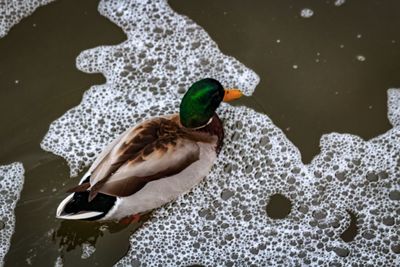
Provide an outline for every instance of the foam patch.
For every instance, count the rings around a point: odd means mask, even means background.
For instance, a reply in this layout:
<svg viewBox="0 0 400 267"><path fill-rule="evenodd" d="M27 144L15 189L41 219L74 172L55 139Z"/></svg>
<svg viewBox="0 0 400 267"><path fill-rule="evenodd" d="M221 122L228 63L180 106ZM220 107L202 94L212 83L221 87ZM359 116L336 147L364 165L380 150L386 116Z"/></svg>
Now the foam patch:
<svg viewBox="0 0 400 267"><path fill-rule="evenodd" d="M389 118L395 128L367 142L354 135L332 133L321 137L321 153L308 165L302 164L299 151L271 121L267 116L247 108L222 105L218 112L223 120L226 133L225 145L209 176L198 186L175 202L156 210L151 219L131 236L131 250L116 266L185 266L198 263L207 266L259 266L263 265L292 266L298 265L325 266L371 265L391 266L400 262L399 220L400 210L400 167L399 90L389 90ZM257 75L232 58L222 54L204 30L187 18L172 11L165 1L132 1L102 0L98 10L122 28L128 36L128 41L116 46L105 46L85 51L77 58L77 68L90 73L101 72L107 77L107 84L92 87L84 96L80 105L72 109L52 124L42 143L43 148L66 158L71 168L72 175L91 163L104 146L125 129L149 117L177 112L181 96L191 83L201 78L212 77L219 80L227 87L239 87L250 95L259 81ZM280 215L271 215L278 199L291 205ZM359 230L347 241L343 235L352 222Z"/></svg>
<svg viewBox="0 0 400 267"><path fill-rule="evenodd" d="M23 167L21 163L12 163L14 164L0 166L0 235L0 266L4 266L4 258L9 249L12 235L14 231L15 223L15 218L14 211L15 207L20 195L24 181L24 171Z"/></svg>
<svg viewBox="0 0 400 267"><path fill-rule="evenodd" d="M64 265L63 260L61 256L57 257L57 258L54 264L54 267L63 267Z"/></svg>
<svg viewBox="0 0 400 267"><path fill-rule="evenodd" d="M82 250L81 259L87 259L92 256L92 255L96 250L96 248L92 245L89 243L83 243L82 246Z"/></svg>
<svg viewBox="0 0 400 267"><path fill-rule="evenodd" d="M13 0L4 0L0 2L0 38L4 37L12 27L25 17L29 16L32 13L39 7L55 0L21 0L17 1Z"/></svg>
<svg viewBox="0 0 400 267"><path fill-rule="evenodd" d="M388 109L389 107L388 113L388 117L391 124L395 127L396 127L400 126L400 90L392 88L388 90Z"/></svg>

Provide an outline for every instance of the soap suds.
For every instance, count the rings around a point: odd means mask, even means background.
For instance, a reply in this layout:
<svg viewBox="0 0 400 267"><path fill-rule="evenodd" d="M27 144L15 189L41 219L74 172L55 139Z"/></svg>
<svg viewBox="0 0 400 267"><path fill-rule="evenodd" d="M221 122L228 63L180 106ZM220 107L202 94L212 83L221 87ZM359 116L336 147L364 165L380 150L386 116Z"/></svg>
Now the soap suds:
<svg viewBox="0 0 400 267"><path fill-rule="evenodd" d="M93 254L96 250L96 248L92 245L89 243L83 243L82 246L82 251L81 258L83 259L87 259L93 255Z"/></svg>
<svg viewBox="0 0 400 267"><path fill-rule="evenodd" d="M24 171L23 167L21 163L12 163L14 164L0 166L0 266L4 266L4 258L10 247L11 237L14 232L15 224L15 216L14 211L15 207L20 195L24 181Z"/></svg>
<svg viewBox="0 0 400 267"><path fill-rule="evenodd" d="M344 0L335 0L334 5L338 7L344 5L346 1Z"/></svg>
<svg viewBox="0 0 400 267"><path fill-rule="evenodd" d="M47 4L55 0L17 0L19 1L13 0L2 0L0 3L0 38L4 37L9 31L12 27L25 17L29 16L32 13L40 6Z"/></svg>
<svg viewBox="0 0 400 267"><path fill-rule="evenodd" d="M60 255L59 258L58 256L54 264L54 267L62 267L64 266L63 259Z"/></svg>
<svg viewBox="0 0 400 267"><path fill-rule="evenodd" d="M395 127L400 127L400 90L392 88L388 90L388 118L391 124Z"/></svg>
<svg viewBox="0 0 400 267"><path fill-rule="evenodd" d="M310 18L314 15L314 11L308 8L305 8L301 10L300 15L303 18Z"/></svg>

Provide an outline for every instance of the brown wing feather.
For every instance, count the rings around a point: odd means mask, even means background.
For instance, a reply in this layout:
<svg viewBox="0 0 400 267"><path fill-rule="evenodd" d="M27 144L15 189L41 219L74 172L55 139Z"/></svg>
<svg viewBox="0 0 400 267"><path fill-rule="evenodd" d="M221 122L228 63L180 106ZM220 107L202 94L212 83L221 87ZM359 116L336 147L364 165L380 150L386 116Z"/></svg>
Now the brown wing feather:
<svg viewBox="0 0 400 267"><path fill-rule="evenodd" d="M181 158L178 162L174 162L174 165L171 166L154 174L147 176L142 177L134 176L129 176L124 179L120 179L113 182L111 177L110 181L102 185L98 192L103 193L109 195L118 196L122 197L131 195L135 193L141 189L149 182L156 180L174 175L181 172L182 170L186 168L199 159L199 149L197 146L197 149Z"/></svg>
<svg viewBox="0 0 400 267"><path fill-rule="evenodd" d="M114 146L98 165L93 170L90 180L92 186L109 177L122 165L128 160L133 160L141 154L143 149L144 149L156 141L158 137L158 128L162 127L161 121L167 119L161 118L153 118L142 123L126 133L124 135Z"/></svg>
<svg viewBox="0 0 400 267"><path fill-rule="evenodd" d="M215 137L207 133L191 131L184 128L180 125L178 114L167 117L162 117L156 118L146 121L135 128L125 133L110 151L93 169L90 180L91 188L90 186L89 202L100 192L111 195L120 196L126 196L134 193L139 190L148 182L166 177L180 172L198 159L199 153L197 142L215 142ZM151 167L146 167L150 163Z"/></svg>
<svg viewBox="0 0 400 267"><path fill-rule="evenodd" d="M156 134L154 134L154 131L148 130L154 127L157 123L153 120L147 121L126 134L104 158L94 169L91 175L90 181L92 186L109 177L125 162L129 159L132 159L138 156L142 149L156 140L157 138Z"/></svg>

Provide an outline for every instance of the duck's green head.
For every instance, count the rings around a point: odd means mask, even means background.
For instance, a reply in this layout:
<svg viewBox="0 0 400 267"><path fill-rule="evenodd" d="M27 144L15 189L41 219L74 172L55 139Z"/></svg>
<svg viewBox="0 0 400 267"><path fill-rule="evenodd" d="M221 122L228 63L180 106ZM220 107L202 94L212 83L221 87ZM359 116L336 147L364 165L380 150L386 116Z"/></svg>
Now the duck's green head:
<svg viewBox="0 0 400 267"><path fill-rule="evenodd" d="M188 90L181 101L180 108L180 120L182 125L187 128L199 128L206 125L213 116L216 110L222 101L231 101L240 98L242 95L241 91L237 89L224 89L218 80L207 78L195 82Z"/></svg>

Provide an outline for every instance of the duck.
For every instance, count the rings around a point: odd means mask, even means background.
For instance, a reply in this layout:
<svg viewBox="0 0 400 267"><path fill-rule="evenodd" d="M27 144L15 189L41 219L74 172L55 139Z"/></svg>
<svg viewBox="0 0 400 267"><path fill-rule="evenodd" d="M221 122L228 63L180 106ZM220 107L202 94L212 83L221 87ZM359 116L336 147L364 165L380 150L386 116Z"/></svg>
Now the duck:
<svg viewBox="0 0 400 267"><path fill-rule="evenodd" d="M224 89L220 82L211 78L206 78L195 82L188 89L180 102L179 113L150 118L128 129L110 143L98 156L88 170L82 177L78 185L66 191L70 194L57 206L56 218L68 220L109 221L139 222L141 214L146 213L174 200L188 192L208 175L223 145L224 135L223 124L216 112L222 101L227 102L240 98L243 94L239 89Z"/></svg>

